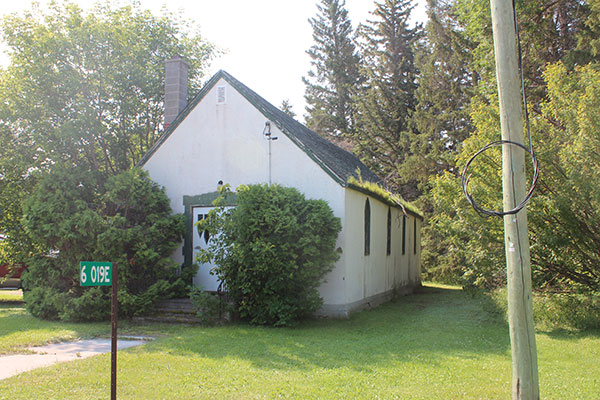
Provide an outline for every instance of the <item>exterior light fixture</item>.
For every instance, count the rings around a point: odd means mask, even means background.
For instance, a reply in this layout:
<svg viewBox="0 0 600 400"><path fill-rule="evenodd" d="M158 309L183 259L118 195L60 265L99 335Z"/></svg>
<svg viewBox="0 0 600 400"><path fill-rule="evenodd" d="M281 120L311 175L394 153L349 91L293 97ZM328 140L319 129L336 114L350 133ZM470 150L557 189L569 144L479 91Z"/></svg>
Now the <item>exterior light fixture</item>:
<svg viewBox="0 0 600 400"><path fill-rule="evenodd" d="M263 130L263 134L267 140L276 140L279 138L271 136L271 123L270 121L266 121L265 124L265 126Z"/></svg>

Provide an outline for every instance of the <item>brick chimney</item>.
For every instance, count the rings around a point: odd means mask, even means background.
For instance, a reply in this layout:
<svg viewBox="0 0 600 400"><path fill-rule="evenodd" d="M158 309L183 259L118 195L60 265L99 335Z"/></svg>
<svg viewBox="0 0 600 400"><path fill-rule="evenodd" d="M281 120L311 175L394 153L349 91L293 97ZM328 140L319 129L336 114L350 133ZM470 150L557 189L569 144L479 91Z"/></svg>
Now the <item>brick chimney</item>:
<svg viewBox="0 0 600 400"><path fill-rule="evenodd" d="M187 104L188 82L188 74L189 64L180 56L175 56L171 59L166 61L165 66L165 103L164 126L166 130Z"/></svg>

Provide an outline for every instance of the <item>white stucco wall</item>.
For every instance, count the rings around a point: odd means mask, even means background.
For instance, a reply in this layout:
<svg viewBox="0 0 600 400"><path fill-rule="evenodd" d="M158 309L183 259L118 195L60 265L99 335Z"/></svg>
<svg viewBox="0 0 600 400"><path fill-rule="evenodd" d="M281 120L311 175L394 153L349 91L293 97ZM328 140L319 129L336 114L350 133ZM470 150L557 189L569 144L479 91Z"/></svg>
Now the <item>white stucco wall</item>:
<svg viewBox="0 0 600 400"><path fill-rule="evenodd" d="M411 215L404 216L401 209L389 206L376 198L349 188L346 192L346 232L356 233L345 237L344 260L346 267L347 278L346 289L346 302L350 307L349 311L371 305L375 305L390 298L395 289L398 293L407 293L418 283L420 272L420 246L414 247L414 225L415 217ZM369 200L371 220L370 225L370 253L365 256L364 231L364 222L365 204L367 197ZM388 208L391 213L391 252L387 255L387 222ZM402 252L402 223L406 221L405 243L404 254ZM417 239L419 244L421 220L417 218Z"/></svg>
<svg viewBox="0 0 600 400"><path fill-rule="evenodd" d="M268 183L269 177L268 140L262 135L267 118L222 78L195 107L144 165L153 180L165 187L174 212L184 213L183 196L193 196L216 191L219 181L230 184L233 189L242 184ZM323 199L327 201L336 216L342 219L342 226L345 225L345 190L303 151L272 123L270 132L279 139L271 142L271 160L272 182L299 189L308 198ZM320 289L325 304L342 304L345 300L345 275L343 258L336 264L336 268L327 276L327 281ZM217 104L217 89L220 85L225 87L226 99L225 104ZM344 232L338 239L338 246L344 248ZM175 255L178 262L183 262L180 249Z"/></svg>

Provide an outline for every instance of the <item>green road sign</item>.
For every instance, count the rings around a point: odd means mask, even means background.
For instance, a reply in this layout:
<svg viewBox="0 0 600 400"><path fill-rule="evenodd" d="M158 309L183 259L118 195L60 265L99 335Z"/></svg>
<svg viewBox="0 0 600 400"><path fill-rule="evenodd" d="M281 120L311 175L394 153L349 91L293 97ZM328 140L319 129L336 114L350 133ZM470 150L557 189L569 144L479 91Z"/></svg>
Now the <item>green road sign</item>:
<svg viewBox="0 0 600 400"><path fill-rule="evenodd" d="M80 286L112 286L112 274L113 266L112 262L81 261L80 264Z"/></svg>

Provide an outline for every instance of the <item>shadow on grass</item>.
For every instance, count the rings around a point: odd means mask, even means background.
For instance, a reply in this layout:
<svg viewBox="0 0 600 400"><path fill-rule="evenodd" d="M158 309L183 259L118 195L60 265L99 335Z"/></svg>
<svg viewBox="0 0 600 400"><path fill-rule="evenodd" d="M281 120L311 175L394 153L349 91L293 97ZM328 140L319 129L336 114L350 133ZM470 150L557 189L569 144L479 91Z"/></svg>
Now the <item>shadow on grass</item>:
<svg viewBox="0 0 600 400"><path fill-rule="evenodd" d="M16 299L4 298L5 299L0 299L0 307L8 307L23 306L25 305L24 301L20 299Z"/></svg>
<svg viewBox="0 0 600 400"><path fill-rule="evenodd" d="M66 323L58 321L49 321L36 318L29 314L26 310L24 304L12 304L2 303L0 306L0 354L19 353L28 346L37 345L64 340L71 340L81 338L87 338L104 335L110 333L110 323Z"/></svg>
<svg viewBox="0 0 600 400"><path fill-rule="evenodd" d="M32 318L25 310L23 303L3 302L0 303L0 337L12 334L13 333L22 331L23 328L30 326L25 321Z"/></svg>
<svg viewBox="0 0 600 400"><path fill-rule="evenodd" d="M569 341L588 338L596 339L600 339L600 330L574 331L565 329L557 328L550 330L539 330L535 333L547 336L553 339L560 340Z"/></svg>
<svg viewBox="0 0 600 400"><path fill-rule="evenodd" d="M270 328L242 325L208 328L185 328L175 337L149 344L145 350L149 352L165 352L178 355L198 356L213 359L236 358L250 362L257 367L282 370L290 369L335 368L369 369L395 362L438 365L443 357L477 358L486 354L505 355L510 347L507 325L503 321L483 310L481 303L458 290L425 287L418 294L402 297L374 309L358 313L348 320L313 320L295 328Z"/></svg>

